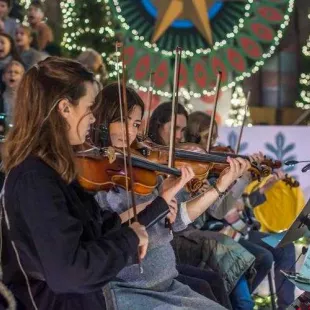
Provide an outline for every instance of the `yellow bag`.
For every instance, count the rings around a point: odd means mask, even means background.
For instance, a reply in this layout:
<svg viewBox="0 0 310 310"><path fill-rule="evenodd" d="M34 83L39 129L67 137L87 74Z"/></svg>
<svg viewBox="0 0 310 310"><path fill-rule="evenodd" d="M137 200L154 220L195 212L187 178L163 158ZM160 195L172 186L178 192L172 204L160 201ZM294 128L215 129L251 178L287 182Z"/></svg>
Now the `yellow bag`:
<svg viewBox="0 0 310 310"><path fill-rule="evenodd" d="M302 189L299 187L292 188L284 183L284 182L279 179L271 188L265 192L266 202L254 208L254 212L256 219L261 223L261 232L279 232L288 229L304 206L305 200ZM255 181L249 184L245 191L248 194L264 185L271 175L260 182Z"/></svg>

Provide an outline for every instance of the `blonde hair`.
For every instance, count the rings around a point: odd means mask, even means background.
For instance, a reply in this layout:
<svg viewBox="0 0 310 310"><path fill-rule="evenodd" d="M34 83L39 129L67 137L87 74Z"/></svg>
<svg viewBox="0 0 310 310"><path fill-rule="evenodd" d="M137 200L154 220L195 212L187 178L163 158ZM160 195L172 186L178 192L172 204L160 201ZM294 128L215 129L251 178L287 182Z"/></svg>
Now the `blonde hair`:
<svg viewBox="0 0 310 310"><path fill-rule="evenodd" d="M9 69L10 68L14 65L16 65L22 68L24 74L25 70L24 65L20 62L16 60L13 60L9 62L4 68L3 73L6 73Z"/></svg>
<svg viewBox="0 0 310 310"><path fill-rule="evenodd" d="M90 70L92 70L94 65L98 60L100 61L102 66L104 66L103 59L102 61L102 56L96 51L93 49L90 48L80 54L77 58L77 62L78 61L88 68Z"/></svg>

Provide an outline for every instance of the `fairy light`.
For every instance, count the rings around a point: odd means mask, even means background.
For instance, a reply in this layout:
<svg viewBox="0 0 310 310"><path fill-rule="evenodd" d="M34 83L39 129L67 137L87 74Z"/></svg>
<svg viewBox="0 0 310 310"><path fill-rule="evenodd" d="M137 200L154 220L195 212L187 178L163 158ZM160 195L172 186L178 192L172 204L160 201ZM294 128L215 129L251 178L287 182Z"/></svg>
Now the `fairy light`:
<svg viewBox="0 0 310 310"><path fill-rule="evenodd" d="M226 38L221 41L215 42L213 48L199 48L194 52L191 50L185 50L181 57L186 58L195 56L196 54L207 55L212 52L213 49L217 50L227 45L228 40L232 40L239 32L245 25L245 21L250 14L252 10L253 0L248 0L244 7L244 13L243 17L239 18L238 23L232 27L233 31L226 34ZM168 50L158 48L157 44L145 40L142 35L140 35L138 29L131 29L132 32L135 36L132 38L136 41L140 41L149 49L153 50L154 52L158 52L165 56L174 57L173 51L166 51ZM121 23L121 27L126 30L130 30L130 27L127 23L126 20L122 14L122 9L120 5L118 0L112 0L115 7L116 12L118 13L117 17Z"/></svg>
<svg viewBox="0 0 310 310"><path fill-rule="evenodd" d="M310 109L310 73L306 73L302 72L299 79L299 84L301 89L299 98L296 102L296 107L304 109ZM302 52L306 60L309 62L309 59L306 58L310 56L310 36L309 36L306 43L302 48ZM310 18L310 13L308 16L309 20Z"/></svg>
<svg viewBox="0 0 310 310"><path fill-rule="evenodd" d="M234 87L246 78L248 78L253 74L259 71L260 67L262 67L267 59L268 59L273 55L276 50L276 47L279 45L284 32L288 25L290 21L290 16L293 11L295 0L290 0L288 5L287 12L284 16L283 21L279 28L276 35L273 40L272 44L270 45L269 50L262 55L262 59L255 62L254 66L247 71L242 73L234 79L235 80L227 85L225 85L220 89L223 91ZM212 90L202 90L202 92L194 92L185 90L179 94L184 96L188 96L196 98L200 98L205 95L210 96L215 95L215 88ZM173 93L169 92L165 92L158 89L154 89L154 94L162 96L163 93L168 94L163 97L171 98ZM139 82L133 79L129 82L135 89L141 90L139 86ZM144 45L150 49L153 48L155 52L156 44L152 44L148 42L144 42ZM162 50L161 53L166 56L174 56L175 52L168 51ZM121 11L118 0L113 0L114 5L115 5L118 12L122 12ZM193 55L189 55L188 53L186 57L186 51L183 51L182 58L186 58ZM137 30L133 29L132 30L137 37L139 33ZM226 45L227 41L225 44L220 45L217 49L222 48ZM253 2L253 0L248 0L250 6ZM213 50L209 49L209 50L206 54L210 53ZM113 64L113 60L109 59L110 63ZM198 54L204 54L201 50ZM247 10L251 9L248 5ZM129 30L131 28L127 25ZM222 43L217 42L218 45Z"/></svg>
<svg viewBox="0 0 310 310"><path fill-rule="evenodd" d="M81 21L77 18L76 9L76 0L61 0L60 5L63 16L63 23L64 33L61 45L70 52L75 51L83 51L92 46L82 46L79 42L79 38L81 34L89 33L110 39L115 38L115 32L110 26L112 23L112 16L113 16L109 2L112 0L97 0L97 2L105 6L106 12L106 17L104 25L100 25L95 29L87 27L88 23L84 23L84 28L81 24ZM221 88L222 91L235 87L239 83L253 74L259 71L260 67L264 65L265 61L271 57L279 44L284 32L290 21L290 16L293 10L295 0L289 0L288 8L283 21L278 30L268 51L263 54L261 59L255 62L254 66L236 77L233 81ZM212 48L201 48L194 51L184 50L182 54L182 58L190 58L196 55L204 56L209 54L214 50L219 51L224 48L233 41L240 31L245 26L247 18L251 16L254 4L254 0L248 0L244 7L244 16L239 19L236 25L232 26L232 31L226 34L226 39L216 42ZM144 36L136 29L131 29L125 18L122 14L122 9L118 0L113 0L111 5L114 5L116 13L115 16L119 21L122 28L127 31L130 31L132 39L141 43L146 48L156 53L160 53L165 56L174 57L174 51L161 50L156 44L146 41ZM210 96L215 95L215 89L209 90L204 89L200 92L189 91L185 89L181 89L179 94L187 99L194 98L199 98L205 95ZM127 81L135 88L141 91L147 91L147 88L133 78ZM155 88L153 91L154 94L168 98L172 98L172 93L170 92ZM113 55L107 55L102 52L102 57L107 57L105 60L111 68L116 68ZM117 76L117 71L113 69L109 73L109 77L113 78ZM310 43L308 42L308 47L307 52L310 53ZM21 0L25 2L30 2L30 0Z"/></svg>
<svg viewBox="0 0 310 310"><path fill-rule="evenodd" d="M84 51L92 46L84 46L79 44L79 39L82 34L89 33L110 39L115 37L115 31L108 25L112 25L112 16L109 4L109 0L97 0L97 3L101 4L105 6L106 14L104 21L104 25L100 25L96 28L90 28L88 25L90 21L89 19L84 19L83 23L85 27L83 27L81 20L77 17L76 8L76 0L64 0L60 2L60 6L63 17L63 23L64 33L61 45L69 51ZM107 55L103 52L102 55L104 57Z"/></svg>
<svg viewBox="0 0 310 310"><path fill-rule="evenodd" d="M247 99L246 98L243 89L239 84L238 86L236 86L234 91L232 95L230 111L229 112L228 118L225 122L227 126L231 127L235 127L240 126L242 125L245 113L245 107ZM252 125L250 117L250 113L249 109L247 109L246 118L246 122L247 126L251 127Z"/></svg>

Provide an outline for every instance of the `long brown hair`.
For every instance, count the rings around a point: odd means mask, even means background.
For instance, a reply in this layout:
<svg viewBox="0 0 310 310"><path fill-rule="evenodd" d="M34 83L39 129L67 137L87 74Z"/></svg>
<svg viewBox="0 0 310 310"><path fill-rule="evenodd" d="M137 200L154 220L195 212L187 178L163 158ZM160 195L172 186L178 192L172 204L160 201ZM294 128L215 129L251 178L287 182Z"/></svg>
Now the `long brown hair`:
<svg viewBox="0 0 310 310"><path fill-rule="evenodd" d="M201 111L198 111L191 113L188 118L187 127L185 131L185 138L186 142L200 143L201 139L201 133L209 129L211 121L211 116ZM215 120L214 125L217 128L217 124Z"/></svg>
<svg viewBox="0 0 310 310"><path fill-rule="evenodd" d="M79 104L79 99L86 94L85 82L96 82L93 74L86 69L83 65L75 61L56 57L50 57L31 68L24 76L18 88L13 114L13 127L9 132L4 144L3 153L3 168L6 173L26 159L30 155L37 156L58 172L65 181L70 182L76 177L76 169L74 163L74 154L67 135L68 129L68 124L56 108L61 99L68 99L70 103L76 106Z"/></svg>
<svg viewBox="0 0 310 310"><path fill-rule="evenodd" d="M119 92L118 83L112 82L104 87L98 95L96 100L98 105L96 112L96 121L94 125L97 129L93 134L93 141L96 145L100 145L102 136L98 130L98 128L100 132L100 127L105 129L107 133L106 142L107 140L107 146L111 145L109 130L109 124L116 122L121 121L121 114L119 100ZM144 102L138 94L132 87L126 86L126 93L128 109L129 115L134 108L134 107L139 106L141 109L142 115L142 119L144 112ZM121 98L123 97L122 90L121 86Z"/></svg>
<svg viewBox="0 0 310 310"><path fill-rule="evenodd" d="M157 106L158 107L154 110L150 119L149 129L148 133L150 139L154 142L158 144L163 145L165 144L160 134L160 128L167 123L171 121L172 111L172 103L173 102L169 101L168 102L164 102ZM184 115L187 121L188 119L188 114L184 106L179 103L178 103L176 107L177 111L177 114Z"/></svg>

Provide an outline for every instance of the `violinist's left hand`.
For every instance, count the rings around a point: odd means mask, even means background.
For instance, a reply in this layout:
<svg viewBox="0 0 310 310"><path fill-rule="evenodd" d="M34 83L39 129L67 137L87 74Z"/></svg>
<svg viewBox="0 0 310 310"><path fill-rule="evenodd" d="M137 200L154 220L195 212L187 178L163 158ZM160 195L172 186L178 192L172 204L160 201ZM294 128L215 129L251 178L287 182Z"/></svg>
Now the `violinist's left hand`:
<svg viewBox="0 0 310 310"><path fill-rule="evenodd" d="M264 159L264 156L262 152L258 152L260 153L255 153L249 156L249 157L252 163L253 162L254 162L258 164L262 163Z"/></svg>
<svg viewBox="0 0 310 310"><path fill-rule="evenodd" d="M160 191L160 196L165 199L168 205L169 205L172 200L182 188L184 188L187 183L194 177L194 173L191 167L182 167L181 170L182 175L178 178L171 176L164 180L161 186Z"/></svg>
<svg viewBox="0 0 310 310"><path fill-rule="evenodd" d="M250 167L251 166L249 161L245 159L237 157L238 158L232 158L228 157L227 161L230 165L230 167L226 170L227 169L223 170L224 174L220 176L217 182L217 186L218 188L221 192L225 192L229 186L246 172Z"/></svg>
<svg viewBox="0 0 310 310"><path fill-rule="evenodd" d="M282 180L284 179L286 175L284 174L286 173L281 170L277 170L276 172L275 170L273 174L259 190L260 193L263 194L273 186L277 181Z"/></svg>

